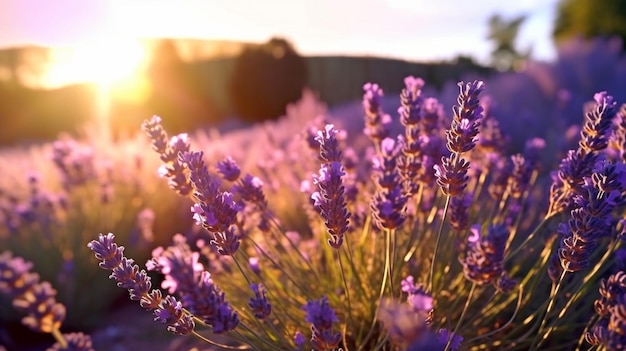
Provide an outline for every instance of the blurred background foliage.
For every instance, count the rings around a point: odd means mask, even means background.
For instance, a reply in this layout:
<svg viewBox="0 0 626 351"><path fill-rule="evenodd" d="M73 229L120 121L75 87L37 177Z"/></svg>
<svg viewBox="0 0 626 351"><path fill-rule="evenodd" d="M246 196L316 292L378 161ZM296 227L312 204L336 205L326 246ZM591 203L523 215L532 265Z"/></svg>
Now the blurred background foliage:
<svg viewBox="0 0 626 351"><path fill-rule="evenodd" d="M622 43L626 43L626 0L564 0L560 1L554 26L553 34L556 41L560 42L577 36L581 36L587 39L598 37L615 37L620 38Z"/></svg>
<svg viewBox="0 0 626 351"><path fill-rule="evenodd" d="M285 106L299 99L305 87L317 93L322 100L332 106L361 98L363 82L376 81L389 87L389 93L398 92L402 89L402 78L411 74L422 76L435 86L442 87L446 82L457 80L469 72L488 76L493 70L475 63L471 58L462 56L450 62L428 63L415 63L401 60L372 57L343 57L339 56L301 57L292 44L282 38L274 38L263 44L169 39L147 41L143 44L149 49L151 59L132 93L121 89L110 96L110 122L116 134L133 132L144 118L153 114L172 117L165 119L165 127L175 132L237 120L251 122L277 118L285 114ZM50 89L41 86L43 71L40 67L45 65L53 49L27 47L0 50L0 122L4 126L0 132L0 144L53 139L62 131L74 131L98 114L98 87L92 84L78 84ZM209 49L221 46L225 49Z"/></svg>

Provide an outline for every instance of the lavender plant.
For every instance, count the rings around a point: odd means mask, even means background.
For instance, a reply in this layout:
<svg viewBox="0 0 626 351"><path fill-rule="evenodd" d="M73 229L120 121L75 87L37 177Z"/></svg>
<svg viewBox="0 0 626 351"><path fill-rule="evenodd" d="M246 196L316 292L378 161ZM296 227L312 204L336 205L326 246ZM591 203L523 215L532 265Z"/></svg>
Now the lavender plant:
<svg viewBox="0 0 626 351"><path fill-rule="evenodd" d="M0 184L0 247L33 262L43 280L49 281L57 291L56 299L69 310L64 326L77 329L92 328L100 323L100 316L120 295L118 289L107 284L99 285L91 278L100 271L88 262L94 258L83 247L97 227L120 232L120 237L131 245L129 252L138 259L148 259L155 243L166 243L172 230L184 230L192 221L170 216L190 201L171 193L156 194L155 189L160 182L156 169L160 163L140 156L150 146L144 138L124 138L117 141L105 140L87 131L81 140L64 135L52 143L34 146L26 150L4 150L0 155L0 162L5 170L3 180ZM7 308L0 318L3 324L18 321L19 315ZM84 294L84 287L96 283L90 294Z"/></svg>
<svg viewBox="0 0 626 351"><path fill-rule="evenodd" d="M22 319L22 323L35 332L50 333L57 341L47 351L57 351L61 350L74 351L93 351L91 339L88 335L81 333L61 333L61 326L66 316L66 309L64 305L57 302L55 298L57 293L48 281L40 281L39 274L31 272L33 264L20 257L15 257L8 251L0 253L0 293L7 295L12 301L13 307L26 315Z"/></svg>
<svg viewBox="0 0 626 351"><path fill-rule="evenodd" d="M145 269L161 273L167 296L152 287L145 270L128 258L112 234L102 235L88 244L103 268L114 271L111 276L173 333L191 334L224 349L285 350L575 350L601 344L607 351L622 348L623 278L615 274L602 284L600 279L615 270L614 257L622 245L626 187L623 149L623 115L614 99L605 92L598 93L585 118L578 149L570 151L553 176L550 190L540 171L540 155L547 141L531 138L523 152L507 156L502 147L508 138L483 100L488 88L482 81L460 82L457 101L448 120L436 98L422 96L423 80L408 76L395 126L403 132L393 138L391 123L379 104L380 88L372 84L364 86L365 132L347 136L346 131L317 117L289 142L282 143L278 127L250 131L267 137L273 149L254 166L243 154L221 155L204 151L215 145L180 143L185 137L168 144L158 116L143 123L172 189L193 201L188 216L195 218L199 230L186 236L177 234L170 246L155 249ZM216 336L228 336L233 343L217 341Z"/></svg>

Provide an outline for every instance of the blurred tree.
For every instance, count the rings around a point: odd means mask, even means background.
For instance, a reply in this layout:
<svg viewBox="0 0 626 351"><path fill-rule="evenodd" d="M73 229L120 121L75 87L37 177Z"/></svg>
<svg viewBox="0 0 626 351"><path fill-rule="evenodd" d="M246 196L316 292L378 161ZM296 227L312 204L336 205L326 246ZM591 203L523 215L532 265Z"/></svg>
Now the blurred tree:
<svg viewBox="0 0 626 351"><path fill-rule="evenodd" d="M530 47L522 52L516 46L516 41L521 26L526 19L524 14L509 20L503 19L500 15L496 14L491 16L488 23L489 27L488 39L492 41L494 45L491 55L492 65L499 70L503 71L507 71L512 69L517 70L523 69L525 62L530 57Z"/></svg>
<svg viewBox="0 0 626 351"><path fill-rule="evenodd" d="M626 0L561 0L558 6L557 15L553 32L554 39L557 43L563 40L578 36L588 38L602 36L602 37L615 36L621 39L624 44L626 41Z"/></svg>
<svg viewBox="0 0 626 351"><path fill-rule="evenodd" d="M307 81L307 69L306 62L284 38L272 38L269 42L258 46L250 46L243 51L236 61L230 83L230 95L235 109L240 118L246 121L259 121L281 117L285 112L286 105L299 100Z"/></svg>

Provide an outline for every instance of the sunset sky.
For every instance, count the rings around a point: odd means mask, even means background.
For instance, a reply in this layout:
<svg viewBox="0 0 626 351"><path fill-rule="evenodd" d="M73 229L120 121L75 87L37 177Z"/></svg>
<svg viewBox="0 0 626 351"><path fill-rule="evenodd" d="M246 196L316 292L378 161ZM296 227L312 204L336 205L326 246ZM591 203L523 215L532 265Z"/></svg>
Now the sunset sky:
<svg viewBox="0 0 626 351"><path fill-rule="evenodd" d="M490 46L486 40L487 18L497 12L507 18L523 13L529 16L521 34L520 47L533 46L534 58L549 59L555 56L550 36L557 0L521 0L514 2L498 0L467 1L463 0L344 0L318 0L314 1L280 0L161 0L94 0L90 1L74 0L0 0L0 47L30 44L61 46L83 45L91 43L123 41L129 38L166 37L225 39L262 42L273 36L282 36L291 41L302 54L339 54L384 56L415 60L450 59L461 53L485 60L488 56Z"/></svg>

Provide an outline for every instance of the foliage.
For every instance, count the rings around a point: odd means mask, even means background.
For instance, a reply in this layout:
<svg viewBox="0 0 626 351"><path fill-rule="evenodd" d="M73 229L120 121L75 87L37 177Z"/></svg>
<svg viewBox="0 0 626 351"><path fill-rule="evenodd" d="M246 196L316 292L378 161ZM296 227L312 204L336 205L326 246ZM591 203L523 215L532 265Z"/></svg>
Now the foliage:
<svg viewBox="0 0 626 351"><path fill-rule="evenodd" d="M561 0L558 5L557 16L553 32L554 38L558 42L580 36L587 39L598 37L617 37L621 39L622 43L626 43L626 1L622 0Z"/></svg>
<svg viewBox="0 0 626 351"><path fill-rule="evenodd" d="M230 80L231 99L238 114L245 121L259 121L276 118L285 114L285 105L295 102L300 98L307 80L307 70L305 61L285 39L274 38L260 46L246 48L237 59ZM264 89L263 85L268 81L272 81L273 89Z"/></svg>
<svg viewBox="0 0 626 351"><path fill-rule="evenodd" d="M525 52L520 52L516 46L516 40L520 29L527 17L523 15L509 20L504 20L501 16L496 14L490 17L489 22L489 30L488 39L493 42L494 46L491 55L492 61L492 65L501 71L505 71L513 69L520 70L530 55L530 49Z"/></svg>

